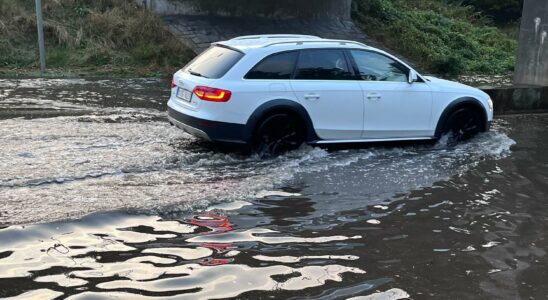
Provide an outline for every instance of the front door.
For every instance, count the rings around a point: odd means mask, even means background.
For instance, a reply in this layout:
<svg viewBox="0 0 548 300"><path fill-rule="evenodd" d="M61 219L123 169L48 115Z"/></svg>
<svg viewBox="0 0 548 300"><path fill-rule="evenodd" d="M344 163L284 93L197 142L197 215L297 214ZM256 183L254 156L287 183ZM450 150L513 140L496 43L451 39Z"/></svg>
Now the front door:
<svg viewBox="0 0 548 300"><path fill-rule="evenodd" d="M399 138L412 138L429 137L431 133L432 94L429 86L423 82L408 83L409 70L406 66L383 54L371 51L361 50L350 50L349 52L359 72L360 82L363 91L364 103L364 123L362 137L368 139Z"/></svg>

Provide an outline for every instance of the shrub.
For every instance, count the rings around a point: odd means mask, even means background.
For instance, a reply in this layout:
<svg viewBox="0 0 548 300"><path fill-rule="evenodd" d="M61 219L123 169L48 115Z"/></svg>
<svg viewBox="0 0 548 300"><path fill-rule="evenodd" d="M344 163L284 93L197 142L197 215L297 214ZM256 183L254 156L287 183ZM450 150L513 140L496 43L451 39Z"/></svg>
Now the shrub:
<svg viewBox="0 0 548 300"><path fill-rule="evenodd" d="M480 14L474 12L472 8L448 3L438 0L417 0L413 1L399 0L353 0L353 14L354 18L368 34L380 40L430 71L435 73L455 75L466 73L486 73L491 74L508 72L513 69L517 42L498 29L489 25L488 20L483 19Z"/></svg>

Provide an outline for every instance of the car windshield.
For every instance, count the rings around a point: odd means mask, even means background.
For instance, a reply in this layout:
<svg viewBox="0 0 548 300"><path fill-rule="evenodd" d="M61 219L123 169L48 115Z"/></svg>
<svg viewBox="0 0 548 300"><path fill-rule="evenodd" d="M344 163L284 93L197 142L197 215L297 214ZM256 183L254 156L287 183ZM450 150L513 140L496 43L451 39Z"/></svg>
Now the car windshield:
<svg viewBox="0 0 548 300"><path fill-rule="evenodd" d="M220 78L226 74L244 55L243 53L227 48L218 46L213 46L201 54L191 62L184 68L184 71L196 76L214 79Z"/></svg>

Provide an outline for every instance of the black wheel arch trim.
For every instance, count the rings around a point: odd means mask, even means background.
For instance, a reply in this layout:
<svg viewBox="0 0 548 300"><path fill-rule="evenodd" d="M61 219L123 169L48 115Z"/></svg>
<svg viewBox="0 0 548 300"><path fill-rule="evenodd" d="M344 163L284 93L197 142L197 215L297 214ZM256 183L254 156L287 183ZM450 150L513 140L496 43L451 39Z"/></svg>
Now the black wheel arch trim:
<svg viewBox="0 0 548 300"><path fill-rule="evenodd" d="M481 101L475 98L471 97L464 97L456 99L452 102L445 108L440 117L437 124L435 134L435 138L440 138L445 128L447 120L448 120L452 113L456 111L459 107L471 105L479 109L483 112L483 117L484 127L482 131L488 130L489 123L488 120L488 114L486 110Z"/></svg>
<svg viewBox="0 0 548 300"><path fill-rule="evenodd" d="M298 115L304 123L306 130L306 142L308 143L314 141L320 140L314 129L312 121L307 111L302 105L295 101L284 99L275 99L267 102L259 106L252 114L249 118L246 125L246 131L245 136L246 140L251 141L255 130L261 120L270 113L279 110L285 110L290 111Z"/></svg>

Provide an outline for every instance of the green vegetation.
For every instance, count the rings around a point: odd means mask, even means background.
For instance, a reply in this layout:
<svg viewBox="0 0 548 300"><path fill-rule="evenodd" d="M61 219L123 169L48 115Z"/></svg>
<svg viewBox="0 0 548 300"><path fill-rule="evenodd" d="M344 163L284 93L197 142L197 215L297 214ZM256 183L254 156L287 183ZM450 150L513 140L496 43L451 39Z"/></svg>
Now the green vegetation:
<svg viewBox="0 0 548 300"><path fill-rule="evenodd" d="M513 71L517 42L516 22L519 17L522 0L353 0L353 17L370 36L407 57L429 71L442 74L498 74ZM45 0L44 5L45 29L48 68L51 76L68 75L98 75L157 76L168 75L195 56L164 28L160 19L148 11L137 6L131 0ZM33 0L0 0L0 75L27 75L37 73L38 65L38 55L36 37L36 25Z"/></svg>
<svg viewBox="0 0 548 300"><path fill-rule="evenodd" d="M363 30L389 47L395 49L428 70L435 73L455 75L466 73L497 74L513 71L517 46L517 41L499 29L491 25L488 19L475 11L474 7L458 5L455 1L441 0L353 0L353 16L355 20L362 24Z"/></svg>
<svg viewBox="0 0 548 300"><path fill-rule="evenodd" d="M179 43L162 25L161 20L149 12L136 6L133 1L119 0L46 0L44 4L45 31L48 68L53 76L68 74L103 75L158 76L170 74L183 65L195 55ZM33 0L0 0L0 74L11 75L28 75L37 72L38 60L36 25Z"/></svg>

